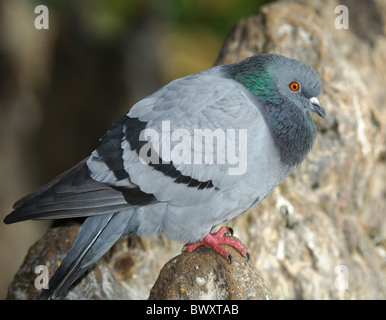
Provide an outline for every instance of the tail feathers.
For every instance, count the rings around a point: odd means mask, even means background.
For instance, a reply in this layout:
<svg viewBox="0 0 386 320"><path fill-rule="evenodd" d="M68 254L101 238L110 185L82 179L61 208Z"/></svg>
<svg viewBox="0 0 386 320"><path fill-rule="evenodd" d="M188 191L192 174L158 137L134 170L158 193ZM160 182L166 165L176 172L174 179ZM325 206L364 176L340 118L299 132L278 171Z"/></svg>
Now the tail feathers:
<svg viewBox="0 0 386 320"><path fill-rule="evenodd" d="M59 299L68 289L92 264L106 253L115 243L122 236L128 233L135 233L137 226L133 210L130 212L123 212L116 214L110 214L98 216L93 216L86 219L81 228L72 248L48 283L48 289L43 289L38 299L42 300L53 299Z"/></svg>

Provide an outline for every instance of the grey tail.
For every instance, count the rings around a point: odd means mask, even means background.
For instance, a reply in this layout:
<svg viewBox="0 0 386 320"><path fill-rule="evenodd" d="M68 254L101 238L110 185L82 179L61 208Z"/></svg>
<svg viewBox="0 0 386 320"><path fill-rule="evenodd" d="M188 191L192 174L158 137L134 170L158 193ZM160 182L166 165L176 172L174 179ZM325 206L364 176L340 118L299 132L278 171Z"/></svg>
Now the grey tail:
<svg viewBox="0 0 386 320"><path fill-rule="evenodd" d="M83 273L87 271L90 266L101 257L118 241L120 237L128 233L135 234L138 225L135 218L134 210L124 212L90 217L85 220L71 249L48 283L48 289L43 289L38 298L39 300L58 299L65 294L68 289Z"/></svg>

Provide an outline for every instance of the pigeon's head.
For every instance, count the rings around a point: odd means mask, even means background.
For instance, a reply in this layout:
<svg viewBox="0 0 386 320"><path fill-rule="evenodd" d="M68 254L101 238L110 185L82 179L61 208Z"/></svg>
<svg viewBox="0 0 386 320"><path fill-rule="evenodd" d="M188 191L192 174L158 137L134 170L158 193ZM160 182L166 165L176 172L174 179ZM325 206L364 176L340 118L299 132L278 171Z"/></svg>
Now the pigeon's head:
<svg viewBox="0 0 386 320"><path fill-rule="evenodd" d="M317 98L321 91L321 84L315 69L299 61L287 58L277 54L261 54L246 59L238 63L225 66L224 69L227 75L240 83L249 91L251 99L261 111L272 134L274 140L280 152L282 162L292 167L298 165L310 150L316 135L316 128L309 111L315 112L324 119L326 115Z"/></svg>
<svg viewBox="0 0 386 320"><path fill-rule="evenodd" d="M271 104L280 105L295 106L304 112L313 111L324 119L326 115L317 98L321 91L321 84L318 76L315 70L311 67L299 61L282 56L278 54L261 54L246 59L240 62L228 66L228 72L233 78L241 83L265 102Z"/></svg>
<svg viewBox="0 0 386 320"><path fill-rule="evenodd" d="M306 111L313 111L324 119L326 115L317 98L321 91L321 84L318 76L314 68L299 61L287 58L280 55L272 54L268 68L274 79L278 93Z"/></svg>

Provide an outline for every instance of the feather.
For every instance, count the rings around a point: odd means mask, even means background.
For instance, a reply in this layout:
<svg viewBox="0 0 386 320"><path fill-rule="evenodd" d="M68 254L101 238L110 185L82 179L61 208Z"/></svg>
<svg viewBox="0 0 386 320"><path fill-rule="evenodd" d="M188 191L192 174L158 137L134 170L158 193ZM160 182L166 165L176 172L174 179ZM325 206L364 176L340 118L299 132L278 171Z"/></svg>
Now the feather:
<svg viewBox="0 0 386 320"><path fill-rule="evenodd" d="M60 297L76 279L80 277L88 268L92 264L108 251L113 244L125 233L130 225L130 221L133 219L133 215L128 212L123 212L119 214L108 214L100 216L96 216L87 218L81 227L78 235L70 251L62 262L49 282L48 289L44 289L38 298L42 300Z"/></svg>
<svg viewBox="0 0 386 320"><path fill-rule="evenodd" d="M144 193L136 186L131 188L110 186L94 180L90 177L86 163L86 158L71 169L60 175L48 184L40 188L34 192L15 203L13 212L8 215L3 221L8 224L31 219L48 219L71 218L98 215L112 213L131 208L155 202L156 200L153 195Z"/></svg>

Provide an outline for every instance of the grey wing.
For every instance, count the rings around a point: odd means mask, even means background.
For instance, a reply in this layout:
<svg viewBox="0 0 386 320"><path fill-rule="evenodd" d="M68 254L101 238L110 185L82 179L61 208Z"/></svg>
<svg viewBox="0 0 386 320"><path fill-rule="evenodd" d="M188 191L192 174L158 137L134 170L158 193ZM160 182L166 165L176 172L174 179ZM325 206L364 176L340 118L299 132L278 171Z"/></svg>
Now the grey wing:
<svg viewBox="0 0 386 320"><path fill-rule="evenodd" d="M119 157L121 152L120 146L122 137L122 120L116 122L114 128L107 133L102 139L102 142L97 151L102 155L100 159L94 161L100 165L105 161L104 165L110 167L110 178L109 183L102 183L90 177L90 170L86 163L89 158L84 159L72 168L58 176L49 183L43 186L15 203L13 212L6 216L4 220L6 224L31 219L50 219L91 216L118 212L124 209L146 205L157 201L153 195L142 192L135 184L130 183L128 176L119 165L122 161ZM128 181L122 186L118 185L123 179Z"/></svg>
<svg viewBox="0 0 386 320"><path fill-rule="evenodd" d="M241 130L255 136L259 136L258 130L264 120L255 104L246 96L244 88L233 80L224 78L219 67L215 67L196 74L176 80L134 105L125 117L122 124L125 137L122 140L122 162L118 167L123 168L130 178L131 183L137 185L141 191L154 195L158 200L175 206L188 207L214 199L222 193L234 188L236 184L245 178L246 170L239 174L232 174L231 169L238 165L224 159L229 153L229 145L235 145L235 153L240 154L241 149L247 150L247 139L239 140ZM101 156L95 151L88 162L94 179L105 182L110 179L111 172L107 166L98 168L92 164ZM212 146L210 155L213 160L205 161L207 143ZM241 189L233 193L236 200L245 190ZM201 134L201 138L197 144L195 139ZM164 152L165 145L169 145L168 150ZM222 139L226 139L225 143L220 143ZM182 143L186 137L187 144ZM247 154L244 160L246 167ZM150 155L143 150L150 151Z"/></svg>

